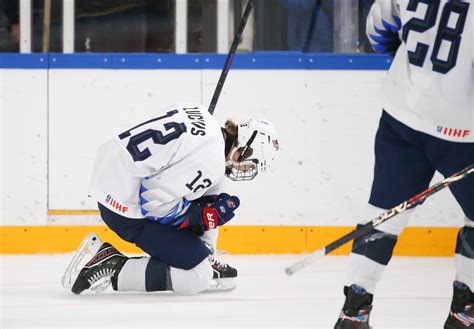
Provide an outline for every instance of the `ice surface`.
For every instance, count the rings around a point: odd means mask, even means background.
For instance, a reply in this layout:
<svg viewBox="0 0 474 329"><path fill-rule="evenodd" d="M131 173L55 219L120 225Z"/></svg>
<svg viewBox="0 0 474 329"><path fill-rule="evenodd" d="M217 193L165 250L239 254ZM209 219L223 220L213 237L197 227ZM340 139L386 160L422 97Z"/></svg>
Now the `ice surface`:
<svg viewBox="0 0 474 329"><path fill-rule="evenodd" d="M284 269L302 256L233 256L225 255L219 258L239 269L239 284L237 289L231 292L201 294L191 297L177 296L170 293L118 293L110 289L101 294L86 294L77 296L62 288L60 279L73 254L54 255L24 255L18 256L0 255L0 328L209 328L332 328L343 303L342 287L344 282L347 257L328 256L288 278L284 273ZM451 287L454 274L454 261L450 258L424 258L394 257L377 291L371 320L373 328L441 328L448 313L452 292Z"/></svg>

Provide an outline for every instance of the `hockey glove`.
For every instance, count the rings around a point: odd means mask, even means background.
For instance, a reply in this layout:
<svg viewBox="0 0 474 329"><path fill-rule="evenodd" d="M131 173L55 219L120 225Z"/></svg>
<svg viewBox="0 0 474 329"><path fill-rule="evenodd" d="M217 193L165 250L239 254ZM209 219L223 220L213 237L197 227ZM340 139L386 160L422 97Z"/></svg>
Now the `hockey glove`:
<svg viewBox="0 0 474 329"><path fill-rule="evenodd" d="M215 229L219 226L223 225L235 216L234 211L240 206L240 199L236 196L231 196L224 193L216 195L205 196L191 202L191 204L187 212L184 217L184 221L179 225L179 229L189 229L197 235L202 235L206 231L210 229Z"/></svg>

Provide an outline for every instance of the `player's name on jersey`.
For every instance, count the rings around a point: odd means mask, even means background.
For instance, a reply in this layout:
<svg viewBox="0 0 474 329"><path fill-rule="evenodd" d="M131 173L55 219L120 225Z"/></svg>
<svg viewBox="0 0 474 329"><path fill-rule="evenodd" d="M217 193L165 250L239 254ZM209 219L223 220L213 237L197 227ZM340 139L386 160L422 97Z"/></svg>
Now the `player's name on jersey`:
<svg viewBox="0 0 474 329"><path fill-rule="evenodd" d="M194 107L186 108L188 107L183 107L184 112L188 115L187 116L191 121L191 125L193 126L191 129L191 134L193 135L200 136L204 136L206 135L205 128L206 126L204 118L198 107Z"/></svg>

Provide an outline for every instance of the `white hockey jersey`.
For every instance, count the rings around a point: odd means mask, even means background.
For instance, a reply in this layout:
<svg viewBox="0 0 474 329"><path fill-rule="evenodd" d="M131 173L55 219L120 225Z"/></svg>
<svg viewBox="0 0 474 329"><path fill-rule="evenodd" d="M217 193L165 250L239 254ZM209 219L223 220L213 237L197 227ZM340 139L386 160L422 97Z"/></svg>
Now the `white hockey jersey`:
<svg viewBox="0 0 474 329"><path fill-rule="evenodd" d="M124 132L99 147L93 171L93 176L90 184L89 195L107 208L123 216L131 218L155 218L159 220L171 215L175 216L179 213L185 211L189 201L216 191L225 174L224 139L219 125L216 120L202 105L178 104L169 108L155 117Z"/></svg>
<svg viewBox="0 0 474 329"><path fill-rule="evenodd" d="M473 102L474 86L474 42L473 7L472 0L432 0L428 1L400 0L376 0L371 9L367 22L367 35L377 51L377 38L384 35L384 31L396 29L402 42L396 54L383 86L384 98L384 109L399 121L414 129L445 140L460 142L474 142L474 106Z"/></svg>

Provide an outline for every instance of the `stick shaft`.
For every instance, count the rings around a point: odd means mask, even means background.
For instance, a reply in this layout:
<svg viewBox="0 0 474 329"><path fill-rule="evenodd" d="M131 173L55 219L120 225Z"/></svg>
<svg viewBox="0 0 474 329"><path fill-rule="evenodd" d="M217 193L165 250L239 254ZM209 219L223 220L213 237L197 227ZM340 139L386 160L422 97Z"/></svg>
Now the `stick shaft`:
<svg viewBox="0 0 474 329"><path fill-rule="evenodd" d="M400 213L406 210L411 209L423 203L427 198L451 184L464 178L468 175L474 172L474 164L466 168L441 181L415 196L388 210L371 221L355 230L352 231L326 246L320 249L285 269L286 275L291 275L298 271L325 255L340 247L350 241L361 237L367 234L375 227L381 224Z"/></svg>
<svg viewBox="0 0 474 329"><path fill-rule="evenodd" d="M229 70L231 66L233 59L247 22L253 7L253 3L252 0L249 0L247 4L236 34L233 41L225 62L224 66L219 79L210 104L208 110L212 114L213 114L225 81Z"/></svg>

